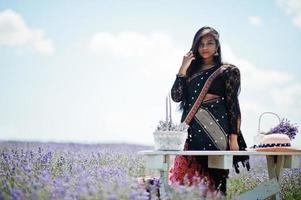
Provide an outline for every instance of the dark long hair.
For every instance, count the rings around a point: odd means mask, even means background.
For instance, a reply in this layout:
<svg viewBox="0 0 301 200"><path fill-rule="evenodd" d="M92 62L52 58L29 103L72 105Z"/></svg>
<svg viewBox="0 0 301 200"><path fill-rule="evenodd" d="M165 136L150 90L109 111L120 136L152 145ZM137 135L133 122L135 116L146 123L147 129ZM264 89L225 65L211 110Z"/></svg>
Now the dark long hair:
<svg viewBox="0 0 301 200"><path fill-rule="evenodd" d="M187 77L190 77L201 68L201 66L203 63L203 59L200 55L198 51L198 48L200 44L201 40L203 36L200 36L204 29L208 29L209 28L217 32L216 30L210 27L206 26L203 26L205 27L200 28L196 33L193 40L191 50L195 56L195 58L191 63L187 71ZM219 40L215 38L216 45L218 46L217 53L218 51L218 55L216 56L214 56L214 63L219 66L222 64L222 60L221 51ZM185 105L187 97L185 96L184 97L179 106L179 110L182 112ZM185 95L186 95L186 93L184 93Z"/></svg>

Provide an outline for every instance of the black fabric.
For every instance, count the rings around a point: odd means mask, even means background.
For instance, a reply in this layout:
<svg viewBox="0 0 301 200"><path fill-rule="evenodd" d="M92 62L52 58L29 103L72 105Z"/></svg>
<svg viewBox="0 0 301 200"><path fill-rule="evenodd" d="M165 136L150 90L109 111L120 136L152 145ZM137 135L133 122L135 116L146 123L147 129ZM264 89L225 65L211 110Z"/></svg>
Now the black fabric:
<svg viewBox="0 0 301 200"><path fill-rule="evenodd" d="M225 70L225 95L227 103L228 110L229 124L230 124L229 128L229 132L233 134L237 134L238 136L240 129L241 115L238 98L238 94L240 91L240 72L238 68L233 66Z"/></svg>
<svg viewBox="0 0 301 200"><path fill-rule="evenodd" d="M241 115L238 97L240 90L240 72L238 68L232 65L231 65L220 75L213 81L207 93L218 95L225 98L227 102L226 104L227 108L229 128L229 133L238 135L240 130L241 120ZM196 98L191 99L193 94L194 96L194 91L197 90L197 94L199 94L205 82L209 77L219 66L215 66L205 70L200 71L194 74L190 77L181 77L177 76L171 90L171 96L174 102L179 102L184 101L185 103L183 110L183 113L181 118L181 122L183 122L188 113ZM200 84L200 86L196 85L196 82Z"/></svg>
<svg viewBox="0 0 301 200"><path fill-rule="evenodd" d="M208 133L206 128L205 128L197 122L195 118L193 118L189 126L188 133L188 142L189 150L208 150L212 151L219 150L216 146L213 140L210 136L210 133ZM215 120L216 121L211 123L218 123L221 128L222 128L228 138L228 135L229 129L227 111L225 103L226 103L225 99L219 98L215 99L215 100L205 103L204 102L201 106L202 108L209 111L213 116ZM227 150L229 150L229 144L227 140Z"/></svg>
<svg viewBox="0 0 301 200"><path fill-rule="evenodd" d="M239 106L238 95L240 91L240 74L238 68L232 65L231 65L213 81L208 91L208 93L219 95L221 97L215 101L203 102L201 106L204 107L210 111L218 121L218 122L225 132L228 138L230 134L237 134L237 139L239 147L239 150L243 150L247 147L243 136L240 129L241 114ZM171 97L176 102L184 101L185 102L182 115L181 122L183 122L186 116L195 102L205 83L209 76L219 67L217 65L208 69L197 72L190 77L181 77L177 76L171 90ZM189 124L188 137L186 140L187 146L187 150L217 150L203 128L193 119ZM249 160L249 156L233 156L233 163L236 173L239 173L239 161L248 170L250 169ZM208 158L205 156L201 156L199 160L205 167ZM224 175L228 176L228 171L224 170ZM225 182L225 179L220 181ZM229 144L228 149L229 151Z"/></svg>
<svg viewBox="0 0 301 200"><path fill-rule="evenodd" d="M214 151L219 150L214 144L214 142L206 132L205 128L199 125L199 124L194 118L190 124L188 131L188 137L186 141L188 145L187 146L187 150L207 150ZM208 110L214 117L222 128L227 133L229 129L228 126L228 121L226 112L225 99L219 98L201 105L202 108ZM226 186L227 182L226 180L229 176L229 170L225 169L218 169L208 168L208 156L198 156L197 160L205 169L205 170L209 172L210 177L214 180L215 184L215 189L219 189L221 191L226 195ZM229 150L229 143L227 146L227 150Z"/></svg>

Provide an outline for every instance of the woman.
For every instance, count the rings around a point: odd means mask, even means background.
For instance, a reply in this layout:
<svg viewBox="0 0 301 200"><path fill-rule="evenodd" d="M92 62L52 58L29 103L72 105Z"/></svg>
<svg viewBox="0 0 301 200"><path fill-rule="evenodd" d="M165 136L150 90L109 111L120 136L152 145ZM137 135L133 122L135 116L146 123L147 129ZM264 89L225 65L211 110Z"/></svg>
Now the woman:
<svg viewBox="0 0 301 200"><path fill-rule="evenodd" d="M188 134L185 145L184 150L245 150L246 144L240 130L241 118L238 96L240 89L240 71L236 66L222 63L221 58L221 51L218 32L214 29L210 27L203 27L195 33L191 49L184 57L183 61L171 90L171 94L173 101L180 102L180 109L183 111L181 121L189 125ZM207 178L213 189L221 191L226 196L226 180L229 174L229 170L219 169L212 169L207 167L208 161L208 156L177 156L175 160L174 165L170 170L169 178L171 182L178 182L183 184L185 173L192 181L192 177L195 173ZM234 156L233 163L237 174L239 173L238 166L239 160L249 170L249 156Z"/></svg>

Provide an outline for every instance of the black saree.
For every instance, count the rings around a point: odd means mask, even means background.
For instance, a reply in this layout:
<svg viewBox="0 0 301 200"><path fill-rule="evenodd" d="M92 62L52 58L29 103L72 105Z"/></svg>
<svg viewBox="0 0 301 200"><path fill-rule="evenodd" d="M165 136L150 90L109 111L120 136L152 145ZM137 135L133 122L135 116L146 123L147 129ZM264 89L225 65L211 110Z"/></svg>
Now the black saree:
<svg viewBox="0 0 301 200"><path fill-rule="evenodd" d="M229 145L229 134L237 134L238 140L239 150L245 150L246 144L240 129L240 112L238 100L238 90L240 87L240 82L239 71L234 65L228 65L214 80L210 86L208 92L209 93L218 95L219 97L201 103L193 117L189 120L188 137L187 137L184 150L207 150L211 151L222 150L230 150ZM215 66L205 70L200 71L189 77L177 77L171 91L172 99L176 102L182 101L183 105L183 112L181 122L184 122L196 103L199 96L208 78L221 66ZM203 168L201 173L209 175L209 179L213 179L215 189L219 189L226 194L226 180L229 174L229 170L219 169L211 169L207 168L208 164L208 156L185 156L188 160L196 162ZM239 169L238 163L242 162L243 166L249 170L249 156L233 156L233 163L236 173L239 173ZM177 169L174 167L171 171L177 177ZM178 175L177 180L181 179Z"/></svg>

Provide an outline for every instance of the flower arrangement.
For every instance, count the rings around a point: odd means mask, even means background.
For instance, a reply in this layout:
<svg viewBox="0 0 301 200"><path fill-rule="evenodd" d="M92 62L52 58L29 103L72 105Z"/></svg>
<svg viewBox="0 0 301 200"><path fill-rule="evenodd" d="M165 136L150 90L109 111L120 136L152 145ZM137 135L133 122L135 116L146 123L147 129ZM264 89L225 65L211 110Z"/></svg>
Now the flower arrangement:
<svg viewBox="0 0 301 200"><path fill-rule="evenodd" d="M157 126L156 131L184 131L188 128L187 127L184 123L178 124L173 123L172 119L171 110L171 100L169 95L167 98L166 96L166 120L160 120L158 125Z"/></svg>
<svg viewBox="0 0 301 200"><path fill-rule="evenodd" d="M160 120L158 125L157 126L156 131L184 131L186 130L186 126L183 124L176 124L169 122L171 121L167 122L162 120Z"/></svg>
<svg viewBox="0 0 301 200"><path fill-rule="evenodd" d="M282 119L280 123L269 131L269 134L275 133L279 133L288 135L290 139L290 140L294 139L296 135L298 132L298 126L294 123L295 124L291 123L290 122L288 119Z"/></svg>
<svg viewBox="0 0 301 200"><path fill-rule="evenodd" d="M182 150L184 146L187 135L186 127L187 127L184 123L179 125L175 124L172 122L171 111L171 104L170 95L168 99L168 97L166 97L166 121L160 120L158 125L156 129L153 134L154 135L155 149L158 150Z"/></svg>

